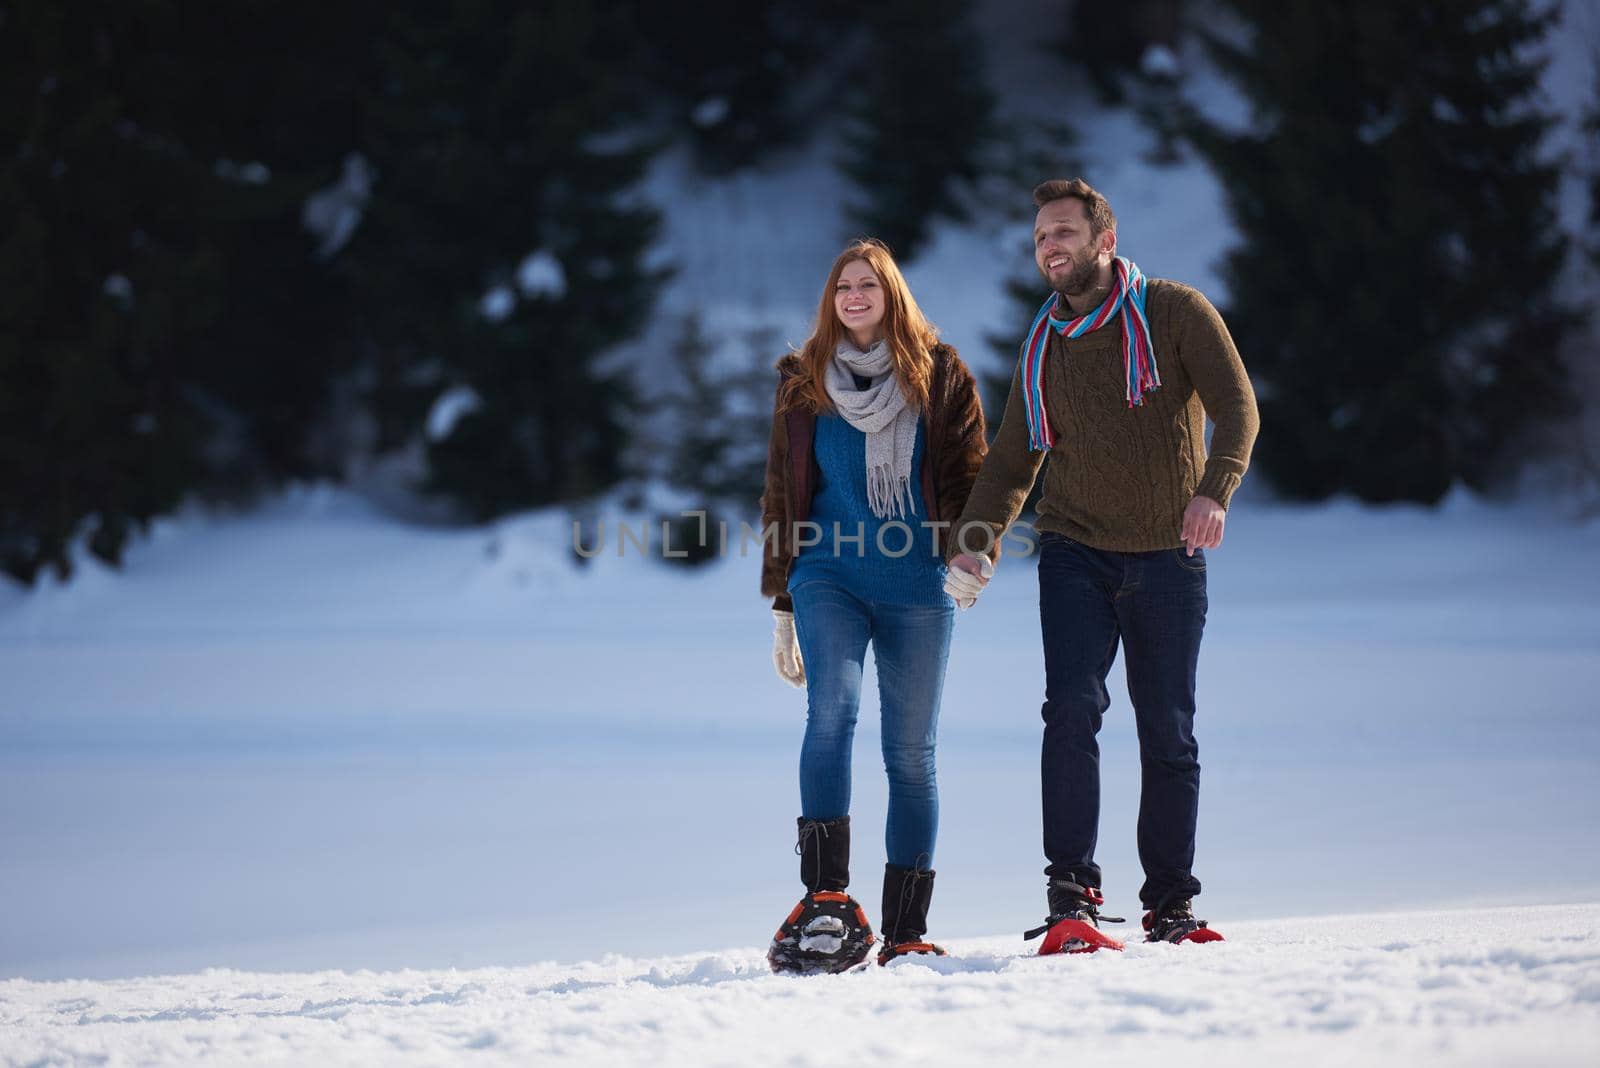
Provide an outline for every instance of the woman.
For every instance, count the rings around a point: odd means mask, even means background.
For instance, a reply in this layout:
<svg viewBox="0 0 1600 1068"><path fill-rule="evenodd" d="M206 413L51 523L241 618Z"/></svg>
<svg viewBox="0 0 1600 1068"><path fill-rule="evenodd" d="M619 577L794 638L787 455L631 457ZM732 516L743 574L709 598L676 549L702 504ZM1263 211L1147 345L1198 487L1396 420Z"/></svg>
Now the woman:
<svg viewBox="0 0 1600 1068"><path fill-rule="evenodd" d="M763 557L762 594L773 598L775 666L782 680L807 689L807 722L800 763L801 805L798 849L806 894L779 930L768 953L774 971L840 971L862 961L875 939L860 906L848 894L850 764L866 647L872 644L879 680L883 752L889 783L880 965L904 953L944 953L924 939L935 872L932 867L938 812L934 757L937 718L954 612L944 581L942 528L959 517L986 450L983 415L974 379L953 348L939 342L886 247L875 239L853 242L835 260L822 294L814 331L801 349L781 359L763 502L763 528L777 530Z"/></svg>

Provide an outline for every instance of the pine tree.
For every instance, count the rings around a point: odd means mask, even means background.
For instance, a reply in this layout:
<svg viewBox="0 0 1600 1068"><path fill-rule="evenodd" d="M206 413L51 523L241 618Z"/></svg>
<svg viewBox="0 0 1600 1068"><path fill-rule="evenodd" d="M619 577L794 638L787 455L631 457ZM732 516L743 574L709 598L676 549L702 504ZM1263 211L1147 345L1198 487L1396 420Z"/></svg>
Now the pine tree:
<svg viewBox="0 0 1600 1068"><path fill-rule="evenodd" d="M769 329L748 330L743 337L720 340L705 329L702 313L697 310L681 317L664 351L665 367L646 383L651 392L640 400L641 424L629 455L629 474L645 492L665 490L672 510L655 516L656 526L667 524L671 549L688 555L665 557L671 561L694 566L714 558L723 542L720 531L725 523L730 543L738 538L737 522L756 520L764 483L775 377L772 368L775 354L781 351L776 331ZM634 504L646 503L643 494Z"/></svg>
<svg viewBox="0 0 1600 1068"><path fill-rule="evenodd" d="M315 473L319 462L306 451L309 425L318 417L333 364L320 340L327 307L307 263L311 244L298 225L299 200L309 172L273 157L251 106L261 99L285 99L277 58L261 49L264 25L287 35L294 12L279 4L229 14L214 8L181 13L159 3L77 6L25 1L8 5L0 45L0 75L9 106L0 117L5 142L18 148L0 162L0 208L11 222L0 244L0 567L28 582L45 566L67 575L72 544L80 534L98 557L116 563L131 532L193 492L238 493L276 475Z"/></svg>
<svg viewBox="0 0 1600 1068"><path fill-rule="evenodd" d="M851 65L836 87L840 98L850 101L851 127L845 138L846 153L841 165L862 197L852 208L851 221L862 234L883 240L901 261L915 259L938 216L964 222L969 217L961 195L983 176L983 150L992 128L993 97L986 85L981 51L968 0L887 0L859 9L866 33L863 62Z"/></svg>
<svg viewBox="0 0 1600 1068"><path fill-rule="evenodd" d="M0 113L0 132L19 149L0 161L0 207L15 224L0 234L0 567L28 581L45 565L67 573L75 539L115 563L131 532L191 494L237 497L287 478L339 477L361 424L335 404L358 387L378 426L378 450L417 442L433 398L456 385L472 386L483 402L431 448L431 483L477 516L581 496L614 482L629 423L631 374L595 361L644 322L662 272L643 266L658 217L632 193L650 149L619 144L615 133L641 111L615 27L588 7L467 0L318 6L299 0L181 9L153 0L76 6L21 0L0 12L0 86L19 106ZM322 210L343 173L366 187L333 212Z"/></svg>
<svg viewBox="0 0 1600 1068"><path fill-rule="evenodd" d="M1589 138L1588 175L1590 237L1587 250L1591 265L1600 270L1600 148L1595 147L1600 144L1600 47L1593 55L1594 69L1594 95L1584 120L1583 127Z"/></svg>
<svg viewBox="0 0 1600 1068"><path fill-rule="evenodd" d="M1104 105L1119 105L1128 102L1130 83L1162 74L1143 69L1149 47L1157 44L1172 50L1176 47L1184 0L1120 0L1112 5L1085 0L1072 0L1066 25L1053 42L1053 50L1065 63L1082 69Z"/></svg>
<svg viewBox="0 0 1600 1068"><path fill-rule="evenodd" d="M1014 265L1006 280L1006 312L998 328L985 333L985 340L997 359L986 368L974 365L984 405L989 439L993 440L1004 416L1024 334L1050 290L1034 264L1031 234L1037 211L1031 200L1031 190L1044 179L1079 175L1083 169L1077 155L1078 137L1072 126L1062 121L1018 127L1001 126L998 141L1006 150L996 164L992 178L994 202L1005 205L1004 216L1017 237L1011 244L1010 260ZM1030 516L1038 507L1044 479L1040 477L1026 501L1021 515Z"/></svg>
<svg viewBox="0 0 1600 1068"><path fill-rule="evenodd" d="M1600 513L1600 399L1596 399L1595 388L1600 386L1600 299L1591 294L1587 314L1588 334L1580 344L1578 360L1587 362L1578 365L1575 383L1583 394L1583 408L1577 420L1577 440L1572 450L1582 494L1589 501L1583 512L1590 517ZM1594 93L1581 126L1588 136L1585 160L1589 198L1589 225L1586 246L1591 275L1600 274L1600 47L1591 54L1594 65Z"/></svg>
<svg viewBox="0 0 1600 1068"><path fill-rule="evenodd" d="M1556 16L1523 0L1423 0L1407 5L1324 5L1228 0L1253 39L1244 47L1213 36L1208 43L1217 61L1255 106L1256 123L1240 134L1191 116L1189 132L1222 181L1242 241L1225 260L1231 300L1226 319L1261 395L1262 427L1256 460L1280 490L1304 499L1348 491L1368 501L1437 501L1458 480L1478 490L1493 485L1525 458L1528 429L1573 407L1558 352L1575 318L1554 292L1565 249L1554 215L1558 168L1539 155L1550 120L1536 105L1542 61L1535 53Z"/></svg>
<svg viewBox="0 0 1600 1068"><path fill-rule="evenodd" d="M468 386L482 401L428 448L428 488L454 499L474 519L571 499L602 490L619 479L633 398L627 369L599 363L606 350L641 329L663 272L643 264L658 227L658 215L632 192L649 157L649 147L618 140L620 125L631 113L613 25L584 5L525 5L507 0L455 0L392 6L382 26L375 98L366 116L360 151L376 174L368 210L339 260L361 320L360 346L373 353L374 388L391 445L422 427L425 398Z"/></svg>
<svg viewBox="0 0 1600 1068"><path fill-rule="evenodd" d="M999 427L1018 360L1024 334L1050 291L1033 261L1032 229L1037 212L1031 198L1032 189L1041 182L1053 178L1073 177L1082 173L1077 134L1069 124L1057 123L1002 130L1002 139L1010 155L997 167L994 200L1005 206L1004 216L1017 237L1011 245L1010 258L1014 265L1006 280L1007 310L999 328L986 334L985 340L998 359L992 370L978 372L991 438Z"/></svg>
<svg viewBox="0 0 1600 1068"><path fill-rule="evenodd" d="M668 364L665 388L653 402L655 453L665 461L660 474L667 484L688 492L697 503L748 512L753 511L763 489L774 377L770 368L777 345L773 331L759 331L747 338L743 353L726 352L706 333L699 313L685 316L667 350Z"/></svg>
<svg viewBox="0 0 1600 1068"><path fill-rule="evenodd" d="M656 120L668 136L686 140L700 169L710 174L725 174L756 165L776 151L801 145L816 128L815 115L809 111L818 97L817 86L838 76L834 50L839 35L848 31L854 10L839 0L699 0L690 19L680 6L651 0L616 0L608 5L611 20L631 28L623 43L637 54L625 67L638 79L631 90L658 106Z"/></svg>

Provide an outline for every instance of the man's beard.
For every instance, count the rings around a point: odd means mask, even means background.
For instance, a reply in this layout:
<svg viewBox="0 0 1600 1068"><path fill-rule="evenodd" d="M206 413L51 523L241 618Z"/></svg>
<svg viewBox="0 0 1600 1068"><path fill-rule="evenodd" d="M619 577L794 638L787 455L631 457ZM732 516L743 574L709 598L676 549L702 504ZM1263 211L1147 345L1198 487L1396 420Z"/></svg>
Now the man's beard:
<svg viewBox="0 0 1600 1068"><path fill-rule="evenodd" d="M1064 297L1080 297L1095 288L1098 277L1098 263L1095 258L1082 262L1074 261L1074 265L1066 278L1059 284L1055 286L1057 293Z"/></svg>

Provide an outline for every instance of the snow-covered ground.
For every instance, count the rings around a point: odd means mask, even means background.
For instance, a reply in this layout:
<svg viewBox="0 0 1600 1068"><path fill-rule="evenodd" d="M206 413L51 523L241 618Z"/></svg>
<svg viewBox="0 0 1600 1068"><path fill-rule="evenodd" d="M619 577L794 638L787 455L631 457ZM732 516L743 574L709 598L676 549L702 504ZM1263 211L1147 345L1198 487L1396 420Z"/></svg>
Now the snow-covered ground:
<svg viewBox="0 0 1600 1068"><path fill-rule="evenodd" d="M1299 1066L1343 1065L1592 1065L1600 1051L1600 905L1337 917L1235 924L1230 943L1177 947L1131 943L1126 952L1044 958L1026 955L1014 940L954 939L948 959L904 959L885 969L806 979L772 976L756 948L655 959L611 955L592 963L442 971L271 973L212 971L187 976L107 982L0 982L0 1054L13 1064L113 1063L740 1065L933 1064L1031 1064Z"/></svg>
<svg viewBox="0 0 1600 1068"><path fill-rule="evenodd" d="M479 967L760 944L798 894L792 831L804 697L772 676L766 603L756 595L758 561L734 556L694 572L619 549L612 515L607 552L581 569L570 565L570 522L559 513L520 517L474 531L397 525L345 490L295 492L246 517L187 515L163 523L115 575L89 563L71 586L0 590L0 976L105 978L216 967L271 969ZM1442 509L1278 506L1253 499L1247 485L1210 567L1211 609L1201 669L1202 902L1213 921L1455 906L1600 901L1600 567L1600 528L1531 502L1507 507L1455 496ZM942 818L933 935L987 937L1033 925L1043 909L1036 768L1042 677L1032 559L1009 554L983 601L958 619L941 724ZM1112 909L1134 910L1137 757L1126 696L1116 684L1106 728L1102 857ZM869 676L856 767L856 888L875 906L884 800Z"/></svg>

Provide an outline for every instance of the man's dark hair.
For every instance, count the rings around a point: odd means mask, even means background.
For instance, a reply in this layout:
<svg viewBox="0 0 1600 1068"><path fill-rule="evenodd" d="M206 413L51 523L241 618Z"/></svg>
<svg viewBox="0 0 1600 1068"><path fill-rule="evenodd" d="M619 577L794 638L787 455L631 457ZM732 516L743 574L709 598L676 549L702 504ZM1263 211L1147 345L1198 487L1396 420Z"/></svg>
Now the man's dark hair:
<svg viewBox="0 0 1600 1068"><path fill-rule="evenodd" d="M1116 230L1116 218L1106 198L1080 178L1048 180L1035 187L1032 194L1035 205L1040 208L1053 201L1070 198L1082 201L1091 226L1091 236L1097 237L1106 230Z"/></svg>

